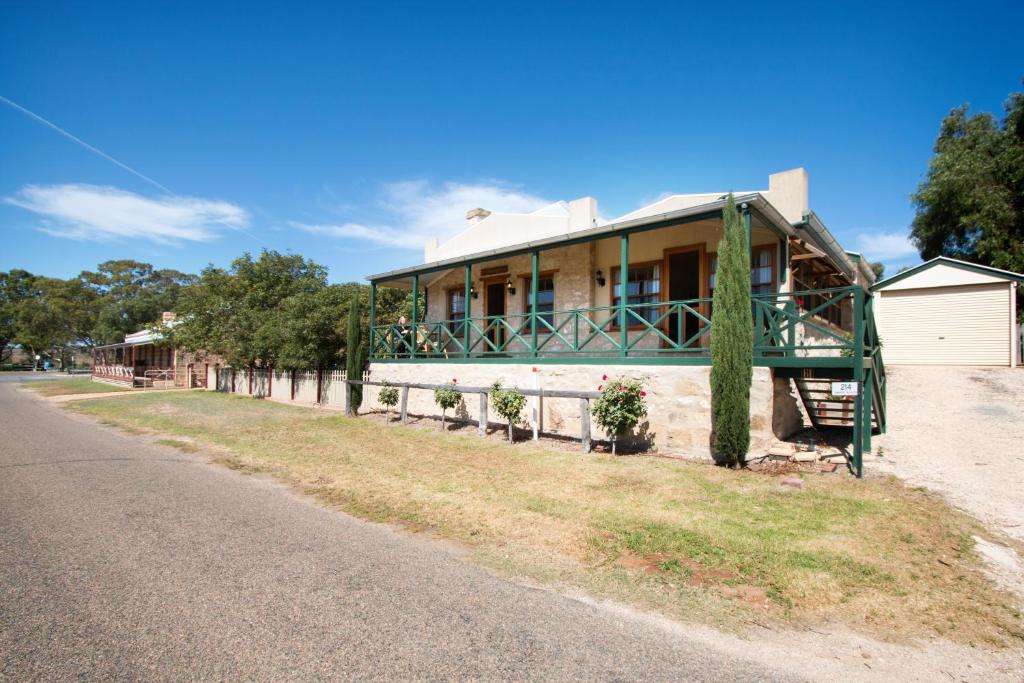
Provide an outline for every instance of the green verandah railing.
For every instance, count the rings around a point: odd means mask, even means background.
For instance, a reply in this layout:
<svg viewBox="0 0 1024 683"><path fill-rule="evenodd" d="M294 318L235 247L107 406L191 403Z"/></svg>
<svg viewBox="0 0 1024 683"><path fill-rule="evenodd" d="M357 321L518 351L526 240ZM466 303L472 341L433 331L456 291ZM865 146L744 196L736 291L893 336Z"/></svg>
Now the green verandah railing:
<svg viewBox="0 0 1024 683"><path fill-rule="evenodd" d="M414 326L376 325L371 329L371 361L430 360L573 358L691 358L698 363L709 363L711 324L710 316L711 298L632 304L624 306L628 335L621 334L622 306L592 307L541 313L512 313L501 316L484 316L420 323ZM755 357L782 357L800 354L827 356L853 352L855 341L823 320L825 310L834 307L856 307L864 295L858 286L754 295L752 309L753 338ZM814 334L814 343L797 343L799 328ZM821 303L805 309L802 302L813 295Z"/></svg>

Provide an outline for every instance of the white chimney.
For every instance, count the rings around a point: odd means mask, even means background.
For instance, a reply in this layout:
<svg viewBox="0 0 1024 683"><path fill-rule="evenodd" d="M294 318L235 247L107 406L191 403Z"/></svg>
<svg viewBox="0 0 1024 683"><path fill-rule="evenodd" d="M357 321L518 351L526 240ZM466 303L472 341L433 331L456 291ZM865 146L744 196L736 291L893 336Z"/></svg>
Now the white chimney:
<svg viewBox="0 0 1024 683"><path fill-rule="evenodd" d="M768 201L791 223L800 222L809 211L809 201L808 178L806 170L802 168L798 168L769 175Z"/></svg>
<svg viewBox="0 0 1024 683"><path fill-rule="evenodd" d="M597 205L596 200L592 197L587 196L569 202L569 232L588 229L597 226Z"/></svg>
<svg viewBox="0 0 1024 683"><path fill-rule="evenodd" d="M491 212L482 208L474 208L466 212L466 220L472 224L480 222L491 214Z"/></svg>

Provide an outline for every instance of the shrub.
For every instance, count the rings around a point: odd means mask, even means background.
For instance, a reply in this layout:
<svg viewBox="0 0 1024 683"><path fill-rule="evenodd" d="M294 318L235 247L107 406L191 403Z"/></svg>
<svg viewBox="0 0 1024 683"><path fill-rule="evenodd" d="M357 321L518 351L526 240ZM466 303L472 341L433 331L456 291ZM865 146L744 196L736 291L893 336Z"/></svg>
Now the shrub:
<svg viewBox="0 0 1024 683"><path fill-rule="evenodd" d="M456 389L457 379L453 378L450 383L434 389L434 398L435 402L442 410L442 421L441 425L442 431L445 429L446 413L449 409L455 408L462 400L461 395Z"/></svg>
<svg viewBox="0 0 1024 683"><path fill-rule="evenodd" d="M399 393L397 388L385 382L378 394L378 399L381 404L385 406L386 410L386 421L390 421L390 410L394 408L397 404L399 399Z"/></svg>
<svg viewBox="0 0 1024 683"><path fill-rule="evenodd" d="M616 378L609 380L606 374L601 379L605 382L597 388L603 393L594 402L592 412L597 422L605 431L612 443L612 453L616 454L616 442L618 437L635 427L647 414L646 393L643 389L642 379Z"/></svg>
<svg viewBox="0 0 1024 683"><path fill-rule="evenodd" d="M515 388L503 390L500 379L491 386L490 397L497 413L508 422L509 443L514 443L513 435L514 425L520 421L522 412L526 403L526 397L522 392Z"/></svg>
<svg viewBox="0 0 1024 683"><path fill-rule="evenodd" d="M753 336L749 245L736 208L733 196L730 192L723 214L724 231L718 247L718 264L713 301L710 345L712 365L710 378L715 455L730 464L739 468L750 445L750 389L752 380Z"/></svg>

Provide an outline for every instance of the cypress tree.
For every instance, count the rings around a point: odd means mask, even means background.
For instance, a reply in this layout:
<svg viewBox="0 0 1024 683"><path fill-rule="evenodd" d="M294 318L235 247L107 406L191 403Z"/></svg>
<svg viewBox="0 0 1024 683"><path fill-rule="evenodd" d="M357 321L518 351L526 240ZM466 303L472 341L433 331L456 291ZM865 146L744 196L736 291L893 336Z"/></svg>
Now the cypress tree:
<svg viewBox="0 0 1024 683"><path fill-rule="evenodd" d="M360 305L358 292L353 295L349 310L346 346L346 373L348 379L362 380L362 372L365 362L365 350L362 344L360 321ZM349 383L349 415L356 415L361 404L363 393L363 385Z"/></svg>
<svg viewBox="0 0 1024 683"><path fill-rule="evenodd" d="M735 467L740 467L750 445L750 391L752 379L753 335L749 244L736 207L734 197L730 192L723 214L724 231L718 247L718 257L711 323L711 349L712 366L710 378L711 387L714 442L713 447L718 458Z"/></svg>

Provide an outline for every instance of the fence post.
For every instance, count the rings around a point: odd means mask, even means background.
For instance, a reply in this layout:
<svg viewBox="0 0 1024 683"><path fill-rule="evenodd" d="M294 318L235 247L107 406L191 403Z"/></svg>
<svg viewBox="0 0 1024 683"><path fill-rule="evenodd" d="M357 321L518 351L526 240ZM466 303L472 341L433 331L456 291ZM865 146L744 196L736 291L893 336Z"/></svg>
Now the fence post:
<svg viewBox="0 0 1024 683"><path fill-rule="evenodd" d="M400 408L400 418L403 425L407 424L408 420L408 402L409 386L403 386L402 390Z"/></svg>
<svg viewBox="0 0 1024 683"><path fill-rule="evenodd" d="M582 450L584 454L591 452L592 445L591 442L591 429L589 403L589 399L585 398L580 398L581 433Z"/></svg>
<svg viewBox="0 0 1024 683"><path fill-rule="evenodd" d="M348 417L351 413L351 404L350 385L346 374L346 379L342 381L343 386L344 402L344 414Z"/></svg>
<svg viewBox="0 0 1024 683"><path fill-rule="evenodd" d="M479 419L478 434L482 437L486 436L488 421L488 394L485 392L481 392L479 396Z"/></svg>
<svg viewBox="0 0 1024 683"><path fill-rule="evenodd" d="M316 377L317 382L316 397L316 401L317 405L321 405L322 387L322 368L318 367Z"/></svg>
<svg viewBox="0 0 1024 683"><path fill-rule="evenodd" d="M273 365L270 365L268 370L267 381L267 391L266 398L272 398L272 384L274 371L273 369Z"/></svg>

